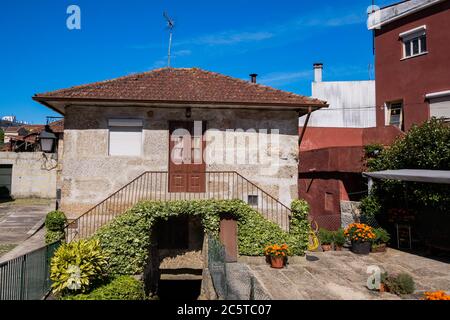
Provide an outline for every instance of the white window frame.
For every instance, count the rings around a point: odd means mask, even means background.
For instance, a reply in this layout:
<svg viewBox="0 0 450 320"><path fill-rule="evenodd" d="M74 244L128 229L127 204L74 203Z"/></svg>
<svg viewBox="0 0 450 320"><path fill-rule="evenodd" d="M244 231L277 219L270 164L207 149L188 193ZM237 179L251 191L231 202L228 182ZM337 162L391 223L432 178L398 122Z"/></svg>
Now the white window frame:
<svg viewBox="0 0 450 320"><path fill-rule="evenodd" d="M109 119L108 122L108 156L113 157L141 157L143 154L144 130L143 129L143 119ZM134 128L140 128L141 132L141 137L139 153L137 154L131 155L111 154L111 128L121 128L119 127Z"/></svg>
<svg viewBox="0 0 450 320"><path fill-rule="evenodd" d="M400 118L399 129L402 130L403 130L403 120L404 104L402 100L398 100L396 101L386 102L385 105L385 125L388 126L390 125L394 126L396 126L391 124L391 107L393 104L397 104L401 103L402 106L400 112Z"/></svg>
<svg viewBox="0 0 450 320"><path fill-rule="evenodd" d="M403 60L423 55L428 53L427 29L426 25L425 25L419 27L400 33L399 36L402 42L403 53L402 60ZM414 54L413 51L413 40L418 39L418 53ZM427 43L426 47L427 51L422 49L422 44L420 40L421 36L425 36L425 40ZM408 57L406 53L407 45L408 43L410 47L410 54Z"/></svg>

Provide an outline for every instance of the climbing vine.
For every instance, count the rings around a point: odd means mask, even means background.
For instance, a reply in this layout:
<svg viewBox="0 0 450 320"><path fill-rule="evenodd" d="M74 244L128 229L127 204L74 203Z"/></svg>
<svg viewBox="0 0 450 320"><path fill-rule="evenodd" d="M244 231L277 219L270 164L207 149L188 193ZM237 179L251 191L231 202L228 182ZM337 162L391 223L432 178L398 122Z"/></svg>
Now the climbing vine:
<svg viewBox="0 0 450 320"><path fill-rule="evenodd" d="M239 254L244 255L256 256L263 255L264 246L275 243L286 243L291 247L293 255L303 255L307 245L307 217L309 208L306 202L302 200L293 202L293 214L290 233L285 232L276 224L267 220L259 213L242 201L238 200L198 200L194 201L172 201L168 202L154 201L147 201L141 202L128 211L97 231L94 237L99 239L102 247L109 257L110 271L115 274L137 274L142 272L148 257L148 249L151 244L151 228L157 220L167 220L172 217L186 215L200 217L205 232L215 236L219 235L220 215L227 214L233 216L238 222L238 238Z"/></svg>

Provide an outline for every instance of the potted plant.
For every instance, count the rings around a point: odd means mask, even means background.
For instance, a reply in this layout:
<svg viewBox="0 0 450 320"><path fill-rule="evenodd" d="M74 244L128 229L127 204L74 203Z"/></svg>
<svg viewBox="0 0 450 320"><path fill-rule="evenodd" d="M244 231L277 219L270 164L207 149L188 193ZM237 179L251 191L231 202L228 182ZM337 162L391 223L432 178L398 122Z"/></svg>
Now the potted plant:
<svg viewBox="0 0 450 320"><path fill-rule="evenodd" d="M280 246L281 245L276 244L266 247L265 251L265 255L269 257L270 257L271 268L275 268L280 269L284 267L285 261L289 253L289 249L286 243Z"/></svg>
<svg viewBox="0 0 450 320"><path fill-rule="evenodd" d="M319 240L321 244L323 251L330 251L332 248L333 239L333 235L332 232L323 228L322 228L320 229L319 230Z"/></svg>
<svg viewBox="0 0 450 320"><path fill-rule="evenodd" d="M342 251L342 248L345 243L346 239L344 234L344 230L343 229L339 229L333 233L333 239L334 247L336 251Z"/></svg>
<svg viewBox="0 0 450 320"><path fill-rule="evenodd" d="M375 239L375 235L373 231L373 228L365 224L359 223L353 223L348 226L344 232L345 236L351 241L352 245L352 252L359 254L369 254L371 249L371 242Z"/></svg>
<svg viewBox="0 0 450 320"><path fill-rule="evenodd" d="M390 239L390 235L389 234L385 229L381 228L375 228L373 231L375 235L375 238L372 243L371 251L374 252L385 252L386 250L386 246Z"/></svg>

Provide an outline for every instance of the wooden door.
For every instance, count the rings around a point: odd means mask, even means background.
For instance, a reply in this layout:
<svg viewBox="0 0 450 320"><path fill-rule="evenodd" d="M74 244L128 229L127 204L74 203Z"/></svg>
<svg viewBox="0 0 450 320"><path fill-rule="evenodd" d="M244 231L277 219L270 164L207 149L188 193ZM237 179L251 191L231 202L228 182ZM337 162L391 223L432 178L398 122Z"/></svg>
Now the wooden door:
<svg viewBox="0 0 450 320"><path fill-rule="evenodd" d="M171 121L169 124L170 139L169 144L169 192L179 192L198 193L205 192L205 175L206 165L203 158L203 151L205 147L205 142L203 138L205 130L205 123L199 121L195 123L192 121ZM195 124L200 127L195 130Z"/></svg>

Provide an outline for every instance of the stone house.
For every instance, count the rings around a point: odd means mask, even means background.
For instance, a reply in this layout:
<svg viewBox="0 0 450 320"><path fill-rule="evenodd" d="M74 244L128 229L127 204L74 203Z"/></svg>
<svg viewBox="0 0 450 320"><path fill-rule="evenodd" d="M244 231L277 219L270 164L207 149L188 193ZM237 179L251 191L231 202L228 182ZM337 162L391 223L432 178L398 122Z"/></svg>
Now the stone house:
<svg viewBox="0 0 450 320"><path fill-rule="evenodd" d="M269 214L280 214L268 208L274 201L288 209L292 200L298 197L298 149L299 143L298 117L327 106L325 102L257 84L255 75L250 82L195 68L163 68L152 71L100 82L35 95L32 99L65 116L64 137L59 184L61 191L61 208L72 220L90 210L105 199L111 199L134 183L138 194L134 200L128 201L129 206L140 199L240 198Z"/></svg>

